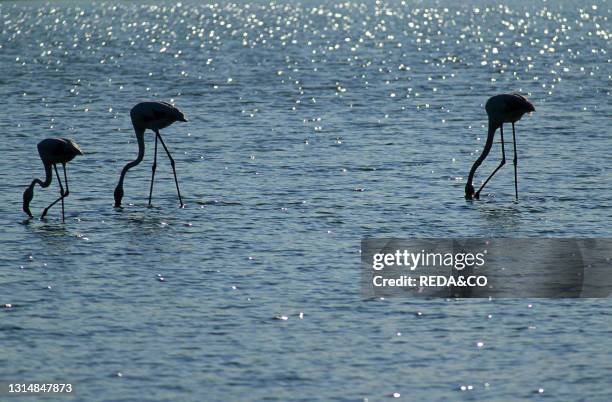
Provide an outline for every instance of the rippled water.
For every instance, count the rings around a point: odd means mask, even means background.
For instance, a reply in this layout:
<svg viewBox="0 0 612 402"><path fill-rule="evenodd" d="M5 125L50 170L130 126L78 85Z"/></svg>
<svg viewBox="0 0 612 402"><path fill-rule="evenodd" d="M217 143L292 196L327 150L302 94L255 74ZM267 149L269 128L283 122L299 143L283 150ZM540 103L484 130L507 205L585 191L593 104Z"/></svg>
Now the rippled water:
<svg viewBox="0 0 612 402"><path fill-rule="evenodd" d="M491 6L481 2L309 2L198 3L40 2L0 2L0 88L4 101L0 124L4 140L0 185L1 252L0 305L12 304L0 310L1 381L73 381L79 400L381 400L399 393L402 400L608 400L612 379L610 303L606 300L361 300L359 292L359 241L366 236L610 237L612 181L610 170L610 9L608 1L514 2L507 6ZM512 165L506 166L488 186L489 194L477 203L463 200L464 178L486 140L484 101L494 93L520 91L532 100L538 111L517 124L520 202L514 203ZM174 102L190 119L161 131L175 158L186 209L179 209L170 167L164 154L159 157L153 208L146 209L153 137L148 133L146 160L127 175L123 210L114 210L112 194L122 166L138 153L128 114L134 103L148 98ZM35 147L42 138L55 136L74 138L87 154L69 163L70 196L66 199L66 224L61 224L59 207L52 209L46 220L25 221L20 196L31 179L45 175ZM59 194L55 182L49 189L36 189L32 210L37 214ZM496 166L500 153L498 144L478 172L477 183Z"/></svg>

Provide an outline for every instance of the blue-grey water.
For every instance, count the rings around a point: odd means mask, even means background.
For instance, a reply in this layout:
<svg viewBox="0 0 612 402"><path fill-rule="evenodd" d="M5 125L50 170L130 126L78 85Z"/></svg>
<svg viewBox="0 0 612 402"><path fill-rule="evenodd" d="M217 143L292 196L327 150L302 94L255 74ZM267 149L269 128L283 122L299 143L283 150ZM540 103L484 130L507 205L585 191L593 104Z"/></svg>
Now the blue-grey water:
<svg viewBox="0 0 612 402"><path fill-rule="evenodd" d="M526 300L408 299L362 300L359 289L360 240L365 237L611 237L612 231L610 3L606 1L512 1L505 5L471 2L358 1L313 1L299 2L77 2L0 2L0 74L2 153L0 167L0 382L73 382L78 400L122 401L281 400L407 400L608 400L612 389L612 306L609 300ZM463 194L467 173L486 140L485 100L493 94L513 91L526 94L538 110L517 123L520 202L515 204L512 163L506 165L490 183L479 202L465 202ZM151 99L174 102L190 119L161 131L175 159L185 208L180 210L167 157L160 152L152 208L146 208L154 137L148 133L145 161L127 174L123 209L113 209L113 191L123 165L138 155L128 111L136 102ZM86 153L68 164L69 193L65 225L57 204L45 220L27 220L21 209L22 192L32 179L45 174L35 146L42 138L72 137ZM55 180L48 189L36 188L31 210L37 215L60 194ZM475 178L478 185L501 159L498 142ZM511 162L512 146L505 147Z"/></svg>

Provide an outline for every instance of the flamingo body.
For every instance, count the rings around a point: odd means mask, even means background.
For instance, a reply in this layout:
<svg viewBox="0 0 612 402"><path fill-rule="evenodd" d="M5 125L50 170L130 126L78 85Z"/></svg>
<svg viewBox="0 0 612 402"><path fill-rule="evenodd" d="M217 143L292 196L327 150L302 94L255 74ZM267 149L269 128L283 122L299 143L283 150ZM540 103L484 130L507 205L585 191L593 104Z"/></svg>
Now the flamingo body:
<svg viewBox="0 0 612 402"><path fill-rule="evenodd" d="M534 112L535 110L534 105L524 97L518 94L500 94L492 97L486 102L485 109L489 118L489 122L493 122L497 127L504 123L516 123L526 113Z"/></svg>
<svg viewBox="0 0 612 402"><path fill-rule="evenodd" d="M133 126L145 129L149 129L153 131L165 128L177 121L187 122L187 120L182 112L174 106L166 102L151 101L149 102L140 102L131 109L130 114Z"/></svg>
<svg viewBox="0 0 612 402"><path fill-rule="evenodd" d="M48 138L39 142L37 146L38 151L43 164L58 164L56 163L64 164L69 162L74 159L78 155L84 155L79 145L70 139L62 138Z"/></svg>
<svg viewBox="0 0 612 402"><path fill-rule="evenodd" d="M152 174L149 198L149 205L151 205L151 199L154 177L156 168L157 146L158 139L162 144L171 162L178 195L181 206L183 206L175 170L175 163L158 130L160 130L169 126L177 121L188 122L184 115L179 109L167 102L150 101L139 103L132 108L130 112L131 119L138 143L138 155L135 160L126 164L122 170L118 184L114 191L115 207L120 207L124 193L123 188L123 182L128 170L140 164L144 156L145 147L144 138L144 133L147 128L155 132L155 151L154 162L152 168Z"/></svg>
<svg viewBox="0 0 612 402"><path fill-rule="evenodd" d="M39 179L34 179L25 191L23 195L23 211L31 218L32 216L29 205L34 195L34 187L37 183L43 188L48 187L52 181L52 167L54 168L57 176L60 189L60 197L47 207L42 214L41 219L45 216L49 208L53 206L58 201L62 200L62 218L64 221L64 198L69 195L69 191L66 170L66 164L71 161L78 155L84 155L78 144L70 139L62 138L47 138L38 143L37 148L45 169L46 177L44 182ZM66 185L66 191L65 193L56 167L57 163L63 166Z"/></svg>
<svg viewBox="0 0 612 402"><path fill-rule="evenodd" d="M503 135L503 123L511 123L513 130L514 155L515 189L516 198L518 199L517 170L517 161L516 144L514 124L521 119L524 114L534 112L535 108L532 103L520 94L500 94L492 97L486 102L485 107L488 117L488 133L487 140L481 154L471 168L465 188L465 199L478 199L481 191L487 183L493 176L505 163L505 155ZM494 135L498 127L500 130L502 153L502 160L500 164L487 179L477 192L475 191L472 183L476 170L487 157L492 147Z"/></svg>

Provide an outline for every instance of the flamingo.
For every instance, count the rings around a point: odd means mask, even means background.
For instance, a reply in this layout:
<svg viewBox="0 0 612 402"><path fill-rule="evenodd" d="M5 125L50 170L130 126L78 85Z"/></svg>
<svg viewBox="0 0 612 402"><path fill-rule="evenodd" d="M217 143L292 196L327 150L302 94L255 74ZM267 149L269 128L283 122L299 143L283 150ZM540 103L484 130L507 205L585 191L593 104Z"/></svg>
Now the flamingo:
<svg viewBox="0 0 612 402"><path fill-rule="evenodd" d="M124 193L123 188L123 184L125 176L128 170L140 164L144 156L145 147L144 138L144 133L146 129L152 130L155 134L155 142L154 161L152 167L152 173L149 196L149 206L151 206L151 200L155 173L156 169L157 149L157 141L159 140L167 154L171 164L179 200L181 208L183 204L181 196L175 168L175 162L171 155L160 134L159 130L169 126L177 121L187 122L187 120L182 112L174 106L166 102L151 101L139 103L132 108L130 114L138 144L138 157L133 161L128 163L123 167L118 184L114 190L115 208L120 207Z"/></svg>
<svg viewBox="0 0 612 402"><path fill-rule="evenodd" d="M64 198L69 195L69 189L66 171L66 164L79 155L83 155L81 148L74 141L64 138L47 138L38 143L37 148L45 169L46 177L44 182L39 179L34 179L24 192L23 197L23 211L31 218L33 217L29 207L30 202L33 198L35 185L38 184L43 188L49 187L52 181L52 174L51 167L55 170L60 189L60 196L46 208L45 208L41 216L41 220L45 217L49 209L59 201L61 201L62 209L62 221L65 222L64 213ZM65 193L57 168L59 162L63 167L66 189Z"/></svg>
<svg viewBox="0 0 612 402"><path fill-rule="evenodd" d="M500 94L492 97L488 100L485 106L489 121L488 126L488 134L485 146L481 154L471 168L465 190L465 198L469 200L474 198L479 199L480 193L485 186L493 176L506 162L505 155L503 133L503 123L512 123L514 150L514 158L515 196L518 201L517 165L517 158L515 132L515 123L526 113L535 112L535 108L532 103L522 96L518 94ZM502 158L501 163L491 174L482 185L475 193L472 183L476 170L487 157L492 147L494 135L498 127L500 129Z"/></svg>

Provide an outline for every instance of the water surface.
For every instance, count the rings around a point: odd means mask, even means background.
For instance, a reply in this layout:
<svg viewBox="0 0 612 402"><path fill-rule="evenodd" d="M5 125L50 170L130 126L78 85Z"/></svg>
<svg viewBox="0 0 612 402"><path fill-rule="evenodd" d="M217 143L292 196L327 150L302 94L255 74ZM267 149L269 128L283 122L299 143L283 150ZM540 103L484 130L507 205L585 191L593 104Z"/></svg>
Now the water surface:
<svg viewBox="0 0 612 402"><path fill-rule="evenodd" d="M73 381L79 400L383 400L398 392L401 400L607 400L610 394L612 317L608 300L361 300L359 292L359 246L362 237L610 237L612 182L610 170L610 8L607 1L545 2L521 1L497 7L480 2L308 2L232 3L12 2L0 3L0 90L5 98L0 123L4 140L0 185L1 254L0 299L0 325L2 381ZM517 123L520 203L515 203L511 164L500 171L478 203L463 200L466 175L486 140L485 100L494 93L520 91L532 100L538 111ZM136 102L150 98L174 102L190 119L161 131L175 158L186 209L179 209L171 169L164 154L159 154L153 208L146 208L154 137L148 133L144 163L128 172L123 209L113 209L113 192L122 166L138 154L128 112ZM40 139L56 136L74 138L87 154L69 163L70 196L66 200L66 223L61 225L59 208L53 208L45 220L25 221L20 195L31 180L45 174L35 148ZM36 188L31 210L37 214L59 194L56 181L47 189ZM497 142L487 162L478 170L477 185L500 162L501 150Z"/></svg>

